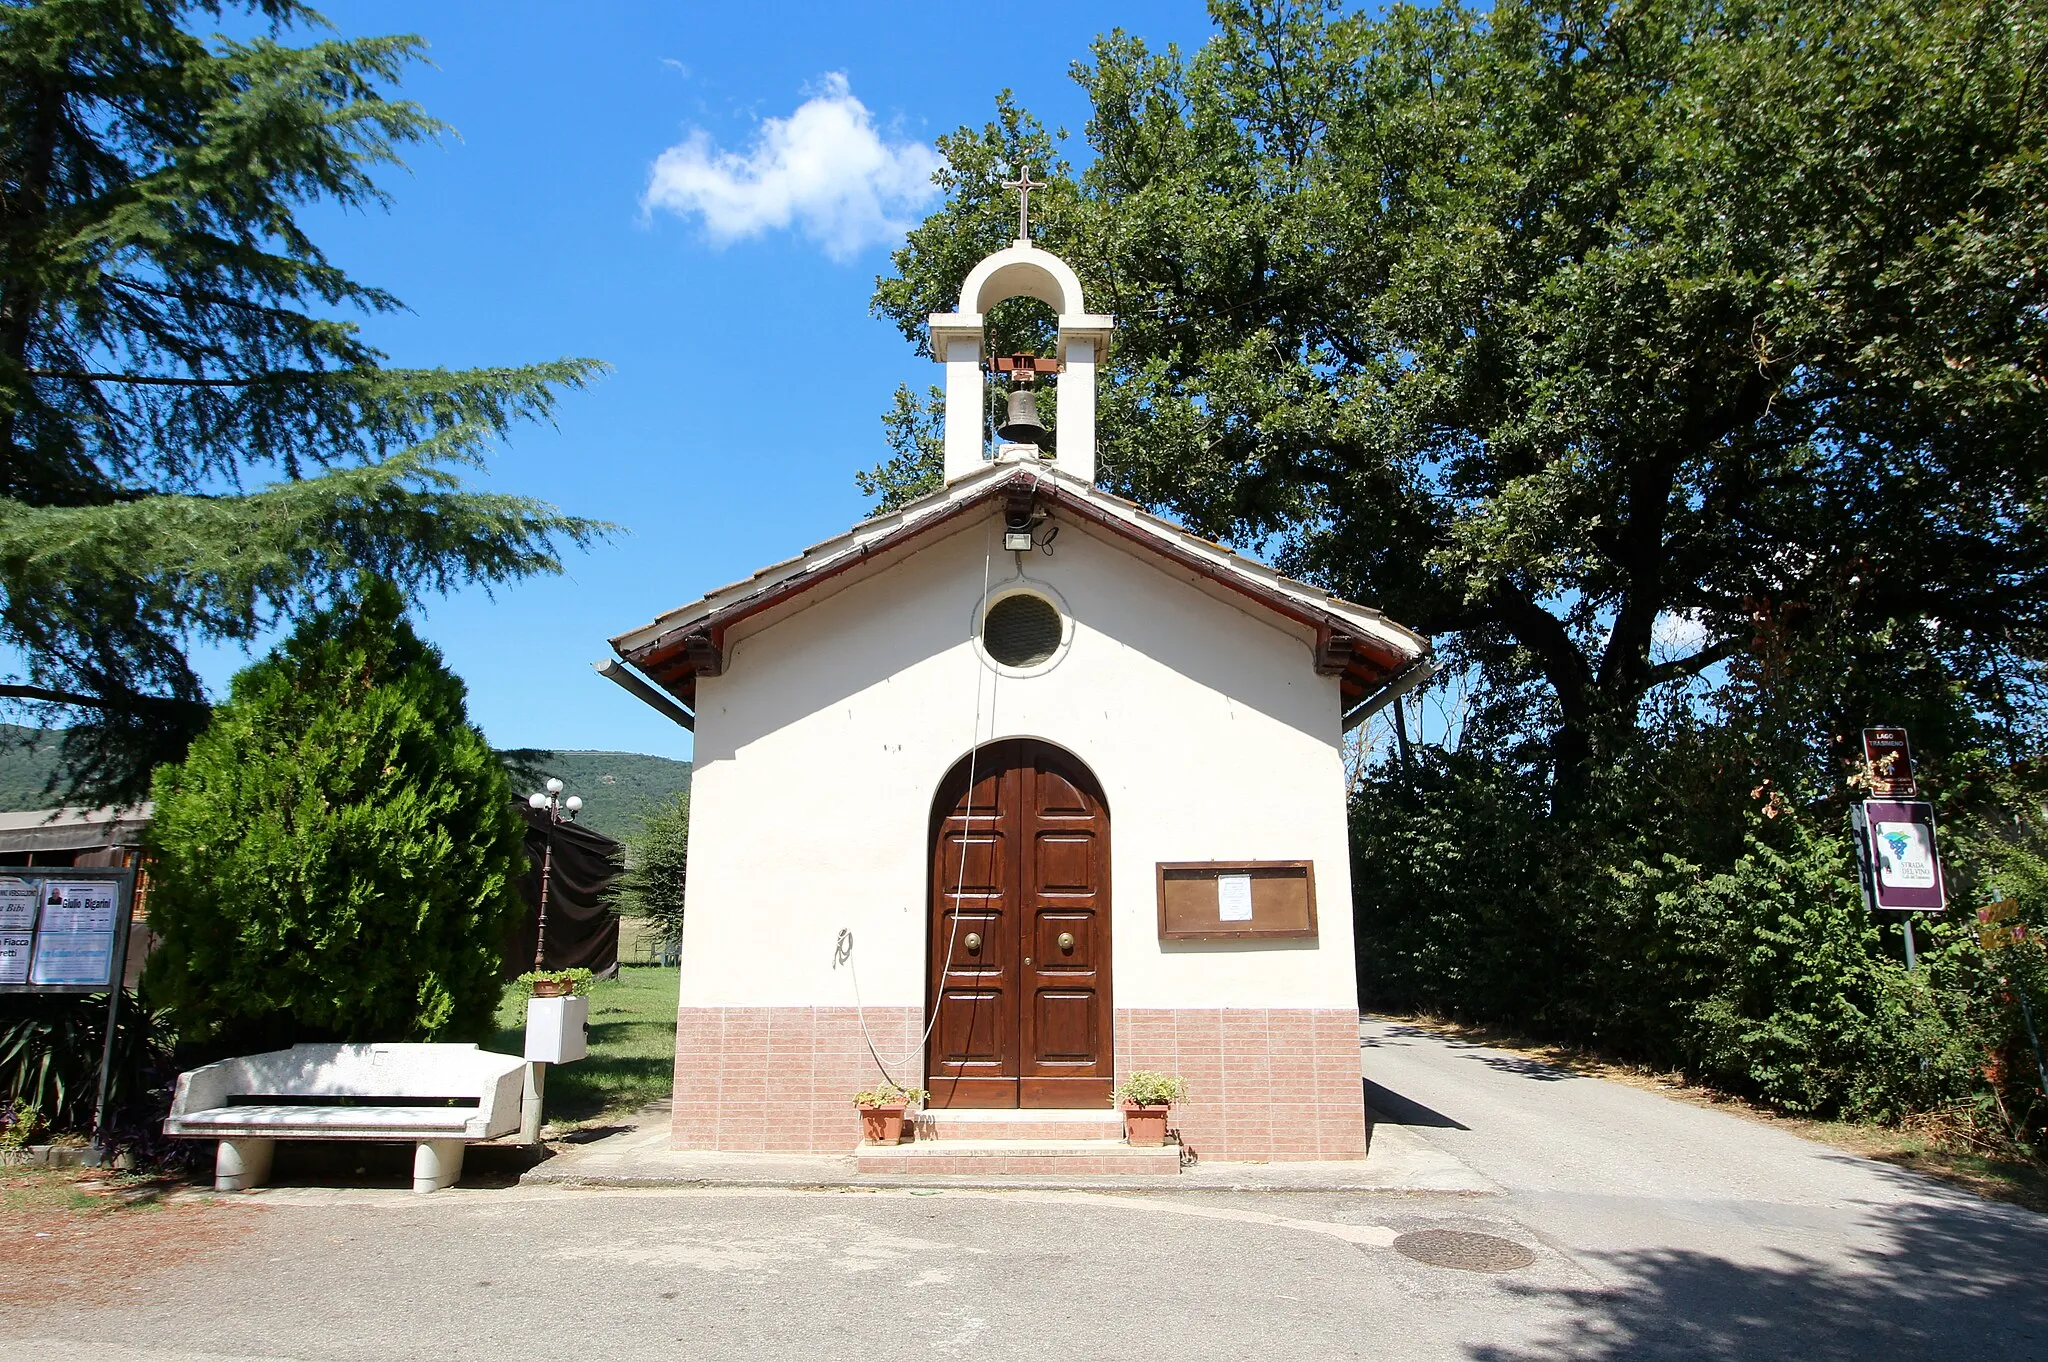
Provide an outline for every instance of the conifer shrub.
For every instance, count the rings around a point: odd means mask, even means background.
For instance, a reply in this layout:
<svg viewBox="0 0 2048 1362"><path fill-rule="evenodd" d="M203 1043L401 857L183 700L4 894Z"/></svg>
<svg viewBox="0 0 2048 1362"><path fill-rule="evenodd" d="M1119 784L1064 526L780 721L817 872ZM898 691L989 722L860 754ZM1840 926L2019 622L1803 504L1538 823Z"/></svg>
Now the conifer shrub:
<svg viewBox="0 0 2048 1362"><path fill-rule="evenodd" d="M364 581L355 600L307 618L276 652L242 672L183 762L161 768L155 777L150 921L161 940L144 983L153 1000L173 1007L186 1040L220 1051L270 1047L308 1040L481 1040L489 1037L502 987L502 943L522 910L514 885L525 864L522 830L504 771L483 736L467 722L464 685L407 623L399 592L382 581Z"/></svg>

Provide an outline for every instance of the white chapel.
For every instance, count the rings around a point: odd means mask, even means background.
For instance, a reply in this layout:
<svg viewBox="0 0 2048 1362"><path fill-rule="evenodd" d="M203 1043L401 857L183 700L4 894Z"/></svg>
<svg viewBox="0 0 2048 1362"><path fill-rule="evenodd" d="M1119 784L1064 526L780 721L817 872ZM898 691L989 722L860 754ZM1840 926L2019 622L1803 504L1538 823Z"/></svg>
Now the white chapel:
<svg viewBox="0 0 2048 1362"><path fill-rule="evenodd" d="M1088 313L1078 277L1064 261L1023 239L981 261L965 280L957 311L930 317L931 352L945 367L944 488L616 637L606 673L696 733L686 919L682 948L672 1143L679 1149L852 1152L861 1134L852 1094L886 1079L931 1091L926 1120L1009 1135L1094 1129L1119 1078L1139 1069L1182 1075L1192 1091L1173 1118L1184 1146L1203 1158L1262 1160L1359 1159L1365 1151L1342 741L1348 729L1428 674L1427 640L1394 622L1184 531L1096 487L1096 372L1113 340L1114 318ZM1058 313L1058 353L1037 359L985 354L984 315L1021 294ZM998 433L985 430L988 373L1007 373L1022 398ZM1030 382L1056 373L1056 429L1040 439L1031 428Z"/></svg>

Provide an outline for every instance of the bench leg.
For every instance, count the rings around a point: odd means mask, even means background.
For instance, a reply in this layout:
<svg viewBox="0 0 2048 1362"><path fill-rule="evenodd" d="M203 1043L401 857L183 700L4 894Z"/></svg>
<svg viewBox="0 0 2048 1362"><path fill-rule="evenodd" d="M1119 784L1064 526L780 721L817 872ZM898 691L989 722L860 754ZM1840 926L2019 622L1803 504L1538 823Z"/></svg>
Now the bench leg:
<svg viewBox="0 0 2048 1362"><path fill-rule="evenodd" d="M466 1143L460 1140L424 1140L417 1143L414 1164L413 1190L417 1193L432 1192L454 1184L459 1180Z"/></svg>
<svg viewBox="0 0 2048 1362"><path fill-rule="evenodd" d="M219 1191L239 1191L261 1186L268 1180L275 1146L275 1140L264 1138L241 1138L220 1140L217 1151L215 1189Z"/></svg>

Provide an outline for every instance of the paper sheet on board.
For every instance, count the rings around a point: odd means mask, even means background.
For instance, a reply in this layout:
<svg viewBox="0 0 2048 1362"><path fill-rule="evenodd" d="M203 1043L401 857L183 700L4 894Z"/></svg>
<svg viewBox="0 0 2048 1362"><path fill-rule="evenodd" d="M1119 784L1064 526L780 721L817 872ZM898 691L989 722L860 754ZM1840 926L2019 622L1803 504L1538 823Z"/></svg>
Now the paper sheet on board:
<svg viewBox="0 0 2048 1362"><path fill-rule="evenodd" d="M26 932L0 932L0 985L22 985L28 983L32 937Z"/></svg>
<svg viewBox="0 0 2048 1362"><path fill-rule="evenodd" d="M0 878L0 932L31 932L34 928L38 905L38 888L35 884L16 878Z"/></svg>
<svg viewBox="0 0 2048 1362"><path fill-rule="evenodd" d="M1251 877L1247 875L1222 875L1216 879L1218 900L1219 920L1223 922L1249 922L1253 919L1251 885Z"/></svg>

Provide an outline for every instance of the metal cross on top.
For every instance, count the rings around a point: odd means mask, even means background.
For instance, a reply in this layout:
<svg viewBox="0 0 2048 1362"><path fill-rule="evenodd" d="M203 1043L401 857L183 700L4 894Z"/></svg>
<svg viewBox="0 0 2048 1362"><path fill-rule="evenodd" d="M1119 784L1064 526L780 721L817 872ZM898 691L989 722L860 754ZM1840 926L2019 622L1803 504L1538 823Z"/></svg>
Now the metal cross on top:
<svg viewBox="0 0 2048 1362"><path fill-rule="evenodd" d="M1003 182L1003 187L1019 191L1019 212L1017 240L1019 244L1029 244L1028 207L1029 195L1032 190L1047 187L1045 183L1031 181L1028 166L1022 168L1016 180Z"/></svg>

